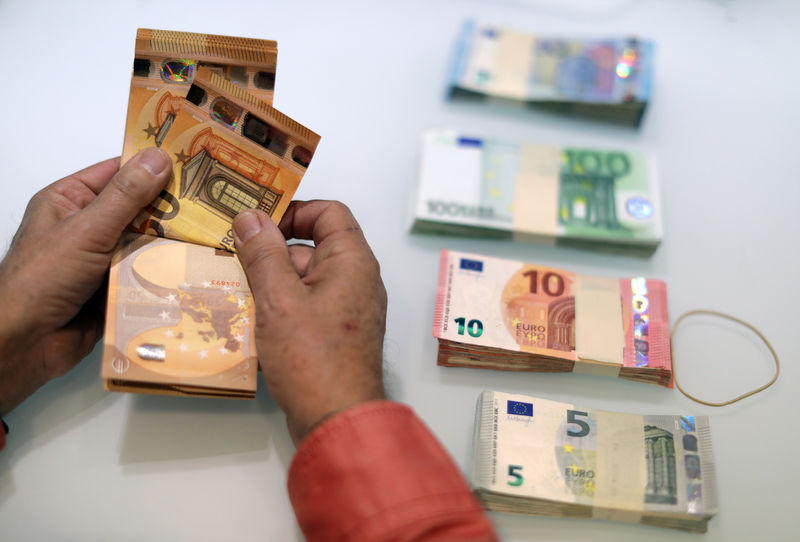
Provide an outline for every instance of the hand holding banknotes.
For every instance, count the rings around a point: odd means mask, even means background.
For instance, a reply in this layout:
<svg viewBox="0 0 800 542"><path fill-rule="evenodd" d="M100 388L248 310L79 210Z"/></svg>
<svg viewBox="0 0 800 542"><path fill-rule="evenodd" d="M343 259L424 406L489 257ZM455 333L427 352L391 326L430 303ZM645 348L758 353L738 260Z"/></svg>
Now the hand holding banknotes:
<svg viewBox="0 0 800 542"><path fill-rule="evenodd" d="M8 252L0 265L0 297L5 307L0 316L0 415L5 415L46 382L67 372L89 353L102 335L105 294L100 288L106 276L114 247L122 231L139 210L155 198L168 180L172 165L168 156L159 149L151 148L143 151L119 168L118 158L106 160L62 179L44 188L31 199Z"/></svg>
<svg viewBox="0 0 800 542"><path fill-rule="evenodd" d="M322 420L348 407L362 402L384 398L381 367L387 297L378 265L357 222L346 206L332 200L291 203L278 228L264 212L248 210L242 213L234 220L235 242L256 302L256 342L259 359L268 387L278 405L286 412L289 429L296 444ZM314 240L316 248L303 245L286 246L286 238Z"/></svg>

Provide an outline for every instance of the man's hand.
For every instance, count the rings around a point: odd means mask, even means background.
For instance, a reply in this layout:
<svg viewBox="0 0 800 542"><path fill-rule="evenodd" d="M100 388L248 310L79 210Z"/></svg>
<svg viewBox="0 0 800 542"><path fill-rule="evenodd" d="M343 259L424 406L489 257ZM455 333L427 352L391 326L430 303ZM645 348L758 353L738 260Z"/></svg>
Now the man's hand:
<svg viewBox="0 0 800 542"><path fill-rule="evenodd" d="M268 386L276 402L286 413L290 433L297 444L317 424L331 415L357 403L385 398L382 381L382 346L385 329L386 293L380 277L379 266L366 241L358 224L346 206L332 201L291 202L278 228L264 212L250 210L243 212L234 219L234 239L256 303L256 341L259 361ZM317 248L300 245L287 246L286 239L313 239Z"/></svg>
<svg viewBox="0 0 800 542"><path fill-rule="evenodd" d="M0 415L6 414L47 381L67 372L89 353L102 334L105 297L100 287L104 282L114 248L121 232L140 210L154 199L166 184L171 172L171 161L164 152L156 148L147 148L120 168L118 159L107 160L49 185L31 199L8 253L0 265L0 296L3 306L0 316Z"/></svg>

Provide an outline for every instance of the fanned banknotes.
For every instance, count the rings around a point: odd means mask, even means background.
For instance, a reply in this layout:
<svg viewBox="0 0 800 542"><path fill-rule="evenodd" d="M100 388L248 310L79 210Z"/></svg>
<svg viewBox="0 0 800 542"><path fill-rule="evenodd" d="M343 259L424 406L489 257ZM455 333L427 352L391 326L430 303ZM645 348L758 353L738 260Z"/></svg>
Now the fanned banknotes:
<svg viewBox="0 0 800 542"><path fill-rule="evenodd" d="M254 315L253 302L244 272L234 254L231 220L244 208L259 208L279 222L315 152L319 136L272 107L277 49L273 41L168 31L138 29L122 161L126 161L146 146L161 146L173 160L173 174L164 191L132 221L114 253L109 281L102 376L108 390L147 393L253 398L256 387L257 358L253 333Z"/></svg>
<svg viewBox="0 0 800 542"><path fill-rule="evenodd" d="M568 39L537 36L509 29L468 21L463 27L457 43L448 91L452 98L501 99L564 113L590 117L631 125L639 124L651 95L653 43L649 41L632 38L586 39Z"/></svg>
<svg viewBox="0 0 800 542"><path fill-rule="evenodd" d="M224 250L166 239L126 232L123 236L113 258L109 279L102 375L107 390L143 393L248 398L253 398L256 388L257 360L253 330L255 310L246 277L235 254Z"/></svg>
<svg viewBox="0 0 800 542"><path fill-rule="evenodd" d="M708 418L704 416L676 415L638 415L597 410L528 396L486 391L478 399L476 416L473 482L477 495L490 510L541 515L609 519L705 533L708 521L718 512L716 478Z"/></svg>
<svg viewBox="0 0 800 542"><path fill-rule="evenodd" d="M159 143L165 134L160 132L161 126L154 123L147 104L160 102L165 95L184 97L188 91L198 68L203 66L234 82L261 100L271 105L273 99L277 58L277 45L276 41L183 32L147 29L137 29L134 59L127 115L125 143L126 155L132 155L141 147Z"/></svg>
<svg viewBox="0 0 800 542"><path fill-rule="evenodd" d="M533 143L518 144L486 138L471 137L447 130L436 130L425 133L421 169L416 198L412 230L416 232L454 234L553 243L647 256L656 249L662 238L662 221L657 178L653 159L640 152L550 147Z"/></svg>
<svg viewBox="0 0 800 542"><path fill-rule="evenodd" d="M143 145L159 144L174 160L173 176L160 196L132 222L135 231L222 248L233 251L232 220L242 210L254 207L265 212L278 222L286 209L310 162L320 138L315 133L249 94L240 87L204 67L198 67L188 91L175 96L166 91L157 101L155 95L141 110L138 121L157 128L143 141ZM123 154L123 162L139 151L139 147L126 145Z"/></svg>
<svg viewBox="0 0 800 542"><path fill-rule="evenodd" d="M577 372L612 376L672 387L672 372L666 290L665 282L641 277L615 279L587 276L545 266L472 254L443 250L441 254L433 332L439 342L438 365L543 372Z"/></svg>

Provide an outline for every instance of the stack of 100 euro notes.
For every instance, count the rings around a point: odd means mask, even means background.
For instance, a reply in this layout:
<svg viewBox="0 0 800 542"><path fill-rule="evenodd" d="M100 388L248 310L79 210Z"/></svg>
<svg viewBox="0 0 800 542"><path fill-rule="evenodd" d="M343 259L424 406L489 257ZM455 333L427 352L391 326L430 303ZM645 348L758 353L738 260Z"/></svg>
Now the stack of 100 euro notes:
<svg viewBox="0 0 800 542"><path fill-rule="evenodd" d="M455 234L562 244L648 255L656 249L662 238L662 221L657 180L653 158L642 153L575 148L556 148L533 143L519 144L492 139L483 139L445 130L427 132L424 137L421 169L414 206L413 232Z"/></svg>

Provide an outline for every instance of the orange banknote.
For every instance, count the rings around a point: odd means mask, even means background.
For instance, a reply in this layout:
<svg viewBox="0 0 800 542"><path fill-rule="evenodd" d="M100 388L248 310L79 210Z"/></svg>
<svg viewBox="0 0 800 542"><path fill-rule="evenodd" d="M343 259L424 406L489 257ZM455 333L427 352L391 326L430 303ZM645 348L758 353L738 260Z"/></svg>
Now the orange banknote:
<svg viewBox="0 0 800 542"><path fill-rule="evenodd" d="M271 104L273 99L277 57L277 45L276 41L161 30L138 29L137 33L127 117L125 146L127 150L138 146L142 133L146 139L154 138L157 144L162 136L159 125L153 126L151 117L142 118L142 112L150 101L158 101L167 93L173 96L186 96L198 68L203 66L234 82L261 100Z"/></svg>
<svg viewBox="0 0 800 542"><path fill-rule="evenodd" d="M230 252L183 242L126 232L123 236L113 258L109 280L102 371L106 389L142 393L252 398L256 389L257 360L253 330L255 310L246 277L236 256Z"/></svg>
<svg viewBox="0 0 800 542"><path fill-rule="evenodd" d="M240 87L206 68L200 66L186 95L163 94L159 100L151 100L141 112L141 118L149 118L150 125L160 127L151 137L161 137L160 146L174 159L173 177L159 197L134 220L131 226L132 230L234 251L231 220L241 211L250 208L260 209L279 222L309 165L320 139L318 135L265 103L255 98ZM127 148L122 161L131 157L140 147ZM140 141L141 147L156 143L148 136Z"/></svg>

